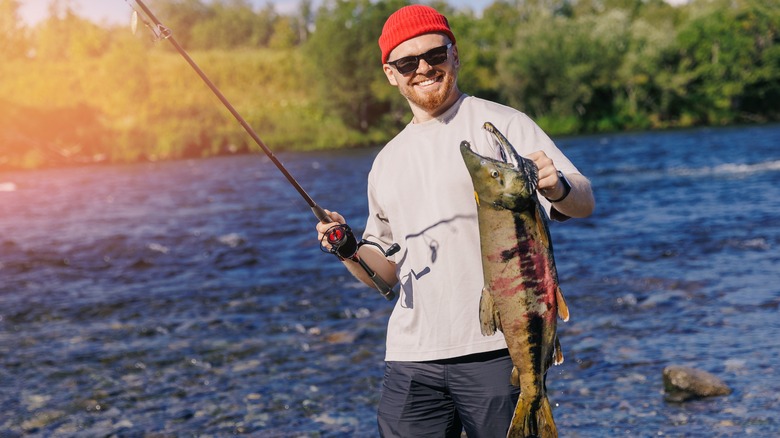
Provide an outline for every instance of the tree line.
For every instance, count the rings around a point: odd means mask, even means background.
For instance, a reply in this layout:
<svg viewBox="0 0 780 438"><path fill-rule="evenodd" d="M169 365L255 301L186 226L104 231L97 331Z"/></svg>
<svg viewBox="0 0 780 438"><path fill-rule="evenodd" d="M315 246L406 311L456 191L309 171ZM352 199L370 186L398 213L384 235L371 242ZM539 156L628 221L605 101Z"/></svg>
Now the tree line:
<svg viewBox="0 0 780 438"><path fill-rule="evenodd" d="M467 93L504 103L529 114L550 134L557 135L780 121L780 11L775 0L694 0L676 8L660 0L497 0L479 13L468 9L456 9L440 0L429 3L449 16L461 55L460 87ZM252 151L251 140L171 46L140 26L135 36L127 26L95 24L74 13L66 0L51 0L47 19L28 27L19 19L20 0L0 0L0 168L25 168L97 161L118 162L198 157ZM407 0L326 0L315 10L310 0L302 0L296 14L279 14L271 4L257 10L246 0L147 0L148 5L272 149L306 150L384 144L411 118L405 101L383 76L377 40L385 18Z"/></svg>

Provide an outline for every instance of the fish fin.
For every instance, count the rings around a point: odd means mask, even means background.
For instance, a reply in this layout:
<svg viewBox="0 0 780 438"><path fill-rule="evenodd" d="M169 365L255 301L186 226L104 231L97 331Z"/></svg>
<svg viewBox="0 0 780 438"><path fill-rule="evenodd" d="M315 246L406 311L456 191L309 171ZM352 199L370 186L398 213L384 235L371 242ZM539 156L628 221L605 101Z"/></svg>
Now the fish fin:
<svg viewBox="0 0 780 438"><path fill-rule="evenodd" d="M550 237L548 229L546 229L545 219L542 214L542 210L538 205L535 209L535 216L536 224L538 231L538 235L544 247L550 249Z"/></svg>
<svg viewBox="0 0 780 438"><path fill-rule="evenodd" d="M479 308L479 318L481 326L481 331L484 336L490 336L495 334L497 329L500 329L500 322L496 307L492 296L487 288L483 288Z"/></svg>
<svg viewBox="0 0 780 438"><path fill-rule="evenodd" d="M553 364L557 366L558 365L562 364L564 361L564 357L561 345L558 337L556 334L555 339L553 357Z"/></svg>
<svg viewBox="0 0 780 438"><path fill-rule="evenodd" d="M520 160L518 167L522 169L525 180L526 185L530 193L535 193L538 187L538 182L539 178L538 173L538 168L535 162L529 159L517 156Z"/></svg>
<svg viewBox="0 0 780 438"><path fill-rule="evenodd" d="M558 315L563 321L569 321L569 310L561 290L559 286L556 289L556 299L557 303Z"/></svg>
<svg viewBox="0 0 780 438"><path fill-rule="evenodd" d="M476 202L477 206L481 205L480 204L479 196L476 190L474 191L474 195Z"/></svg>
<svg viewBox="0 0 780 438"><path fill-rule="evenodd" d="M520 385L520 373L517 367L515 366L514 365L510 375L510 383L511 385L519 387Z"/></svg>
<svg viewBox="0 0 780 438"><path fill-rule="evenodd" d="M507 433L507 438L521 437L558 438L557 426L554 421L551 405L546 395L543 395L538 409L534 412L532 411L534 403L530 400L525 400L521 395L517 403L510 427Z"/></svg>

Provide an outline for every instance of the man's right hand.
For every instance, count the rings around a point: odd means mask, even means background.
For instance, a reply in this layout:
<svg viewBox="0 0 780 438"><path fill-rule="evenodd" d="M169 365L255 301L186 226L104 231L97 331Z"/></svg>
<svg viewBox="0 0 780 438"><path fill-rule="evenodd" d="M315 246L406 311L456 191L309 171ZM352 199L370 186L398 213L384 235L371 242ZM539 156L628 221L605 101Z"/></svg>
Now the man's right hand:
<svg viewBox="0 0 780 438"><path fill-rule="evenodd" d="M325 234L328 230L334 226L346 223L346 219L337 212L332 212L326 209L324 211L327 213L331 220L332 221L328 223L318 222L316 225L316 229L318 233L318 242L325 248L329 250L332 248L330 244L325 236Z"/></svg>

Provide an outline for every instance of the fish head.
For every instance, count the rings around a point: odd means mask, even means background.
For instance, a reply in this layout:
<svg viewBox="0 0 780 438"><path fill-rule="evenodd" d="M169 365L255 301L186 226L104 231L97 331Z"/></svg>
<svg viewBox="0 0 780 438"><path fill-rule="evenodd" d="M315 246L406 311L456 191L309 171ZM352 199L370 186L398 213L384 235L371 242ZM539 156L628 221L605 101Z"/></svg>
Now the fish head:
<svg viewBox="0 0 780 438"><path fill-rule="evenodd" d="M473 151L468 141L463 141L460 146L461 154L472 181L479 204L486 203L495 207L518 211L527 210L535 194L537 176L535 164L529 160L521 158L521 163L518 167L513 164L482 156Z"/></svg>

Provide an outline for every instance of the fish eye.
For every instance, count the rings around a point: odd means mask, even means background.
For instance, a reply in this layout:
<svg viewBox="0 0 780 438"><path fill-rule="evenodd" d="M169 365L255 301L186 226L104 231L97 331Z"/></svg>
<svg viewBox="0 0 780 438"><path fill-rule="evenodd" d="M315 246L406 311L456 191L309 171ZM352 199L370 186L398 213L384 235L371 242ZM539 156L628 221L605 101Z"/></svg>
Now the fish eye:
<svg viewBox="0 0 780 438"><path fill-rule="evenodd" d="M499 176L499 172L497 170L493 169L492 169L490 173L491 177L494 178L498 178Z"/></svg>

